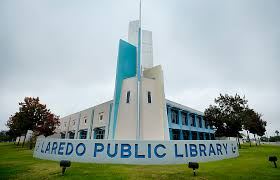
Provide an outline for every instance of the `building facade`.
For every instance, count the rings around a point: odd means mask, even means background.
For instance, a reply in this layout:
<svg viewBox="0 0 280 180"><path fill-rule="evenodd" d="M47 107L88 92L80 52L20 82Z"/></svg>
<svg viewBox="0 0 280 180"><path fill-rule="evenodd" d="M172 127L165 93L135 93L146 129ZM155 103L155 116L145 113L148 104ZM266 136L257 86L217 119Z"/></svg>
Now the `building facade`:
<svg viewBox="0 0 280 180"><path fill-rule="evenodd" d="M139 140L209 140L214 139L214 130L210 127L208 122L204 118L203 113L183 105L165 99L163 71L160 65L154 67L153 63L152 32L141 29L140 21L132 21L129 25L128 41L120 40L119 45L115 84L114 99L104 103L67 116L60 119L60 126L56 129L57 133L61 135L61 138L78 139L96 139Z"/></svg>
<svg viewBox="0 0 280 180"><path fill-rule="evenodd" d="M78 139L108 139L109 130L111 119L110 115L112 111L113 104L113 100L112 100L76 113L67 116L60 119L60 125L57 129L57 133L61 134L61 138ZM166 100L166 104L168 121L170 140L209 140L214 139L214 131L203 117L203 113L183 105L173 102L169 100Z"/></svg>

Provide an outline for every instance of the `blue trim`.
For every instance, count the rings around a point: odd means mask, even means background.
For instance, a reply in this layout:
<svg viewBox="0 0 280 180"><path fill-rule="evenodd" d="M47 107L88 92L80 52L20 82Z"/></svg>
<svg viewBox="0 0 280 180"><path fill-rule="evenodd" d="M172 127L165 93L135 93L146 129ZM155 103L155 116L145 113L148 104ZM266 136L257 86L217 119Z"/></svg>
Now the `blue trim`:
<svg viewBox="0 0 280 180"><path fill-rule="evenodd" d="M197 120L197 116L198 115L194 114L194 127L198 127Z"/></svg>
<svg viewBox="0 0 280 180"><path fill-rule="evenodd" d="M170 140L173 140L173 135L171 127L169 130L170 136Z"/></svg>
<svg viewBox="0 0 280 180"><path fill-rule="evenodd" d="M172 125L173 125L171 121L171 108L169 107L167 107L168 123L170 129Z"/></svg>
<svg viewBox="0 0 280 180"><path fill-rule="evenodd" d="M192 140L192 131L189 131L189 140Z"/></svg>
<svg viewBox="0 0 280 180"><path fill-rule="evenodd" d="M206 139L206 134L207 133L203 132L203 137L205 141Z"/></svg>
<svg viewBox="0 0 280 180"><path fill-rule="evenodd" d="M136 51L136 47L125 41L121 40L120 39L119 44L118 58L116 74L115 87L114 106L113 126L113 130L112 139L116 138L115 137L115 131L117 122L118 110L122 87L122 83L124 79L137 76L136 75Z"/></svg>

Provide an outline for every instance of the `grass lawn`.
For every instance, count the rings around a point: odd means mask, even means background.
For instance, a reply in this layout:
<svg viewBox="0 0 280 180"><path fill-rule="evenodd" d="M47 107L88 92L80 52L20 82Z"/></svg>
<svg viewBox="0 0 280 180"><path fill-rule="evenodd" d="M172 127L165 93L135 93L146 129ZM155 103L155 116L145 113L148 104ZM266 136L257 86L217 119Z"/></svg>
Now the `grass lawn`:
<svg viewBox="0 0 280 180"><path fill-rule="evenodd" d="M67 168L65 176L61 176L61 170L58 162L36 159L32 157L32 151L25 148L18 147L12 143L0 143L0 179L92 179L96 178L103 179L180 179L259 179L276 179L280 180L280 162L277 169L268 161L268 155L276 155L280 160L280 146L274 146L264 145L256 147L254 146L242 145L242 149L240 149L240 156L237 158L205 163L200 163L200 167L197 176L193 178L192 170L188 169L186 165L124 165L96 164L78 163L72 162L71 168Z"/></svg>

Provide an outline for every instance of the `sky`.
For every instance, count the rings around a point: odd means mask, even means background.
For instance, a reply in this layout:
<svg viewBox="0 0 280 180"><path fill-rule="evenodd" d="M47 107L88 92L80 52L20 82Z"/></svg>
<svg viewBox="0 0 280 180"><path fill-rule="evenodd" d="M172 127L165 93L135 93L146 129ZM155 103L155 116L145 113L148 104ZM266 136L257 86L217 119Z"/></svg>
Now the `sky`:
<svg viewBox="0 0 280 180"><path fill-rule="evenodd" d="M153 32L154 65L162 64L165 81L165 94L168 99L202 111L209 106L220 93L233 95L237 93L247 98L250 107L263 115L263 119L268 122L267 130L269 135L274 135L275 130L280 130L280 122L279 118L280 104L280 1L276 0L210 0L143 0L142 9L142 27ZM109 100L113 98L117 56L119 39L127 39L129 21L138 19L139 11L139 0L86 0L82 1L64 0L39 0L0 0L0 130L7 130L6 123L8 117L18 111L18 104L27 96L40 97L41 102L45 104L54 113L62 117L79 111Z"/></svg>

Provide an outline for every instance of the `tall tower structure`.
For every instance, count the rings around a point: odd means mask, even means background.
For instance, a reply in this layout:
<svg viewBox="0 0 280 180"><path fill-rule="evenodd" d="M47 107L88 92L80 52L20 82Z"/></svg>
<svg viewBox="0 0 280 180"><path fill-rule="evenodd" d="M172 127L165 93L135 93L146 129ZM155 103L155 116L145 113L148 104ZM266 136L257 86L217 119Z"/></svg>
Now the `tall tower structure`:
<svg viewBox="0 0 280 180"><path fill-rule="evenodd" d="M109 139L136 140L169 140L169 135L164 88L163 78L163 74L161 66L153 66L152 31L142 30L141 25L141 1L140 3L140 9L139 20L129 22L128 35L128 41L120 40L119 46L114 98L114 102L112 114L112 122L110 122Z"/></svg>

